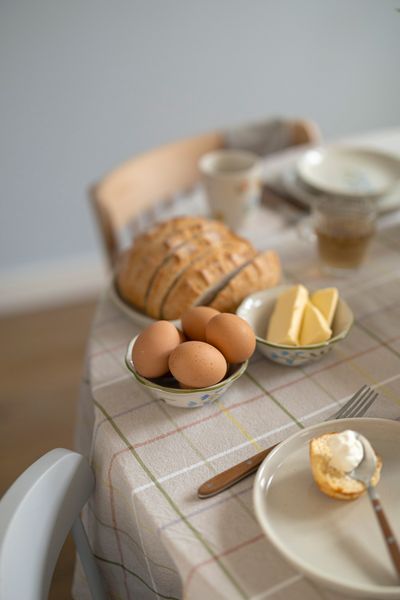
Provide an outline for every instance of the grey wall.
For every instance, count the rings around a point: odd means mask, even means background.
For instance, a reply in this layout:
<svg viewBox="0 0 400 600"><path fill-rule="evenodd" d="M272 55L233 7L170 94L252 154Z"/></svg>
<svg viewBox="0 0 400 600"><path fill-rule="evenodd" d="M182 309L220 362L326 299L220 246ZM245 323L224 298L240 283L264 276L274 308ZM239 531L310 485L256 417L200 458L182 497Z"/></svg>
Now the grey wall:
<svg viewBox="0 0 400 600"><path fill-rule="evenodd" d="M114 165L133 154L175 138L270 114L307 115L319 123L326 138L364 130L400 124L400 5L398 0L129 0L103 1L3 0L0 4L0 159L1 179L0 270L55 260L102 255L84 192L89 184Z"/></svg>

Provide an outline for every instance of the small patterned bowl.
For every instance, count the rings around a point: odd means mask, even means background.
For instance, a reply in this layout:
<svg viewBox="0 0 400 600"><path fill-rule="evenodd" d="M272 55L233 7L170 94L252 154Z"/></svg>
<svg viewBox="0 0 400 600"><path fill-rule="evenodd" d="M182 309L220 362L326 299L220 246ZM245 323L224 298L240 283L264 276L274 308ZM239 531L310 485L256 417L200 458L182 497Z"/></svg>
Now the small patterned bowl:
<svg viewBox="0 0 400 600"><path fill-rule="evenodd" d="M209 404L220 398L228 389L245 371L248 364L248 360L242 363L229 365L227 376L220 382L207 388L187 389L176 388L177 382L172 376L161 377L156 379L147 379L142 376L136 371L132 358L132 350L138 335L129 343L125 358L126 365L137 381L153 398L164 400L166 403L179 408L194 408Z"/></svg>
<svg viewBox="0 0 400 600"><path fill-rule="evenodd" d="M306 346L290 346L274 344L265 340L268 322L273 310L276 301L279 295L292 285L283 285L277 287L261 291L248 296L239 306L236 313L250 324L256 334L257 346L258 350L268 358L273 361L286 366L297 366L317 360L332 350L335 344L346 337L350 330L354 320L352 311L344 300L339 299L332 326L332 337L325 342Z"/></svg>

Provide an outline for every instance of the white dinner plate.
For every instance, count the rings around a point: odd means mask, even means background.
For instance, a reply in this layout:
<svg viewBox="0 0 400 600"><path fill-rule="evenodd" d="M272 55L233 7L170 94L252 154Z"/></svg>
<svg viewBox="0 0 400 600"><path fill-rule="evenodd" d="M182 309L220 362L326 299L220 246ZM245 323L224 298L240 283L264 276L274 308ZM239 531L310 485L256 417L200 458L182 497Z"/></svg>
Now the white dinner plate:
<svg viewBox="0 0 400 600"><path fill-rule="evenodd" d="M328 146L309 150L304 153L297 163L297 171L301 179L308 185L316 189L329 194L336 194L348 197L379 197L388 193L400 181L400 160L396 156L375 150L364 148L355 148L343 146Z"/></svg>
<svg viewBox="0 0 400 600"><path fill-rule="evenodd" d="M112 281L109 288L109 296L114 305L126 315L137 325L142 329L157 321L154 319L137 310L131 305L125 302L120 296L115 286L115 282ZM169 321L175 325L175 326L180 327L180 321L178 320Z"/></svg>
<svg viewBox="0 0 400 600"><path fill-rule="evenodd" d="M315 199L321 196L321 193L305 185L298 175L296 167L292 166L285 169L281 174L280 181L285 191L291 196L305 205L310 207ZM391 192L376 199L376 207L378 213L385 213L400 208L400 185L397 185Z"/></svg>
<svg viewBox="0 0 400 600"><path fill-rule="evenodd" d="M353 596L367 598L400 598L400 585L367 494L354 501L343 501L330 498L319 491L312 477L309 460L309 440L326 432L337 432L347 429L357 430L369 439L375 450L382 458L383 465L380 483L377 488L385 510L396 536L400 540L400 422L381 419L358 418L332 421L309 427L293 435L271 452L259 468L255 482L253 496L256 515L267 537L278 550L296 569L323 586Z"/></svg>

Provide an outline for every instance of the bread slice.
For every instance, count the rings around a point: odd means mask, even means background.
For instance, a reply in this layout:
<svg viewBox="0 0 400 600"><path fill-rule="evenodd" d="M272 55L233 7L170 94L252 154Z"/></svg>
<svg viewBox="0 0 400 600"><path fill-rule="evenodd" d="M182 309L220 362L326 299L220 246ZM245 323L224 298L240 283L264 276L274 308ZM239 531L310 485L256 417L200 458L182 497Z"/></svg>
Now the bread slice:
<svg viewBox="0 0 400 600"><path fill-rule="evenodd" d="M327 442L328 438L335 433L327 433L311 440L309 448L311 468L313 477L319 489L325 494L331 497L344 500L353 500L358 498L365 492L366 488L364 484L351 478L344 472L332 467L330 461L332 456L330 448ZM374 487L379 482L382 465L382 459L377 455L377 462L376 469L371 482Z"/></svg>
<svg viewBox="0 0 400 600"><path fill-rule="evenodd" d="M134 243L135 248L138 249L144 244L145 245L156 243L167 238L171 234L203 223L207 220L202 217L195 217L188 215L181 215L156 223L149 229L135 238Z"/></svg>
<svg viewBox="0 0 400 600"><path fill-rule="evenodd" d="M267 250L258 254L241 268L216 295L214 299L210 302L209 306L221 312L234 312L238 306L246 296L260 290L275 286L280 281L281 275L281 267L279 257L275 251Z"/></svg>
<svg viewBox="0 0 400 600"><path fill-rule="evenodd" d="M173 250L158 267L154 273L148 286L145 301L145 313L157 319L160 318L161 306L165 295L175 281L179 276L191 263L207 253L213 248L221 245L223 241L235 239L235 235L221 223L216 221L210 221L208 226L204 228L204 230L193 237Z"/></svg>
<svg viewBox="0 0 400 600"><path fill-rule="evenodd" d="M160 318L165 319L176 319L188 308L195 305L205 305L217 292L225 284L232 274L236 273L239 267L255 256L256 252L250 242L235 235L235 239L226 241L210 250L207 254L192 262L188 268L183 271L167 292L161 305Z"/></svg>
<svg viewBox="0 0 400 600"><path fill-rule="evenodd" d="M116 269L116 282L119 293L123 299L137 308L144 311L147 291L152 278L159 267L167 257L183 244L197 235L214 228L228 232L228 228L221 223L198 217L178 217L161 223L155 226L148 232L137 238L132 247L122 255Z"/></svg>

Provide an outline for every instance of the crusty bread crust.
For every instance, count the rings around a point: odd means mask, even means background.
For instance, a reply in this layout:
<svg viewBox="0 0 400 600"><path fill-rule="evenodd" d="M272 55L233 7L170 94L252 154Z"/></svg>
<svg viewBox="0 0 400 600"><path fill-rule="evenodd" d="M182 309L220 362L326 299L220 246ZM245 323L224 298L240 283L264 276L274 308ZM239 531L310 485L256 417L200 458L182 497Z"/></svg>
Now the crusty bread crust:
<svg viewBox="0 0 400 600"><path fill-rule="evenodd" d="M225 240L229 239L233 240L235 236L222 223L215 221L209 221L208 225L203 228L200 232L193 236L187 241L176 248L163 260L154 273L148 286L145 301L145 312L154 318L160 318L160 312L162 303L170 288L174 282L185 269L194 261L203 255L209 252L211 248L219 246Z"/></svg>
<svg viewBox="0 0 400 600"><path fill-rule="evenodd" d="M258 290L273 286L279 281L281 272L279 258L275 252L271 251L257 253L250 242L238 236L224 224L219 221L199 217L181 216L159 223L137 238L132 246L121 256L116 269L115 281L118 292L124 301L156 319L176 319L190 306L201 304L209 305L222 312L233 312L246 295Z"/></svg>
<svg viewBox="0 0 400 600"><path fill-rule="evenodd" d="M144 234L138 237L131 248L123 254L117 266L116 279L118 291L123 299L141 310L145 311L145 303L148 287L156 271L166 258L189 239L213 227L228 230L224 225L203 218L182 216L160 223Z"/></svg>
<svg viewBox="0 0 400 600"><path fill-rule="evenodd" d="M197 304L204 304L201 300L217 286L230 273L236 272L239 267L253 257L256 253L252 245L247 241L237 236L234 240L225 241L218 246L212 248L208 253L192 263L178 278L172 286L165 297L161 307L161 319L176 319L188 308Z"/></svg>
<svg viewBox="0 0 400 600"><path fill-rule="evenodd" d="M140 248L143 244L147 246L167 238L171 234L204 223L205 219L201 217L196 217L185 215L175 217L156 223L149 229L135 238L134 245L136 249Z"/></svg>
<svg viewBox="0 0 400 600"><path fill-rule="evenodd" d="M251 293L277 285L281 277L281 267L279 257L275 251L268 250L258 254L240 269L237 274L233 276L224 288L218 292L216 296L209 306L221 312L234 312L245 297Z"/></svg>
<svg viewBox="0 0 400 600"><path fill-rule="evenodd" d="M364 484L349 477L345 472L338 470L330 465L331 456L331 452L326 440L334 433L327 433L311 440L309 446L310 460L313 477L319 489L325 494L333 498L344 500L353 500L358 498L365 492L366 488ZM371 482L374 487L379 482L382 465L382 459L377 455L377 463L375 472Z"/></svg>

